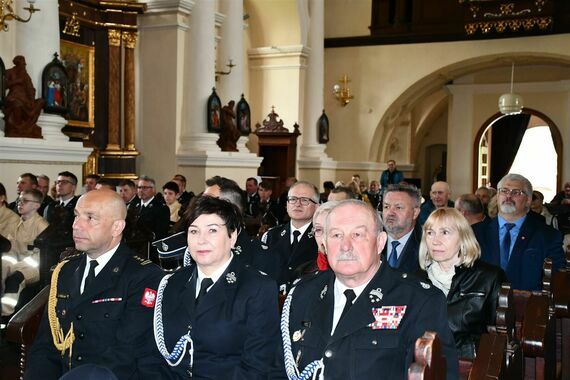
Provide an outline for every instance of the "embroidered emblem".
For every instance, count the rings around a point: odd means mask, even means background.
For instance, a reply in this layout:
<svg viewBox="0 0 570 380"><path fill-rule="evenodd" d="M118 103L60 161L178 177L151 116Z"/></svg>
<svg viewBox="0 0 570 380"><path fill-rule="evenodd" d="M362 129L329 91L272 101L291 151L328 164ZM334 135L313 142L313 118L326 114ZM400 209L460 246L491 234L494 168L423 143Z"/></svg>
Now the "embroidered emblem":
<svg viewBox="0 0 570 380"><path fill-rule="evenodd" d="M308 237L309 238L313 238L314 236L314 234L312 230L310 231L309 231L307 235Z"/></svg>
<svg viewBox="0 0 570 380"><path fill-rule="evenodd" d="M327 293L328 287L328 285L325 285L320 294L320 298L323 299Z"/></svg>
<svg viewBox="0 0 570 380"><path fill-rule="evenodd" d="M300 331L302 330L298 330L294 332L292 338L293 342L297 342L301 340L302 339L304 335L306 330Z"/></svg>
<svg viewBox="0 0 570 380"><path fill-rule="evenodd" d="M226 281L230 284L232 284L236 282L236 277L234 272L230 272L226 274Z"/></svg>
<svg viewBox="0 0 570 380"><path fill-rule="evenodd" d="M382 289L381 288L377 288L370 291L369 296L369 300L370 298L371 302L379 302L383 297Z"/></svg>
<svg viewBox="0 0 570 380"><path fill-rule="evenodd" d="M242 247L239 245L238 245L233 248L233 250L234 254L239 255L242 253Z"/></svg>
<svg viewBox="0 0 570 380"><path fill-rule="evenodd" d="M425 289L429 289L431 286L428 284L424 282L421 282L420 280L420 285Z"/></svg>
<svg viewBox="0 0 570 380"><path fill-rule="evenodd" d="M151 308L154 307L156 299L156 291L152 289L148 288L145 288L141 301L141 305L147 307Z"/></svg>
<svg viewBox="0 0 570 380"><path fill-rule="evenodd" d="M374 330L383 329L397 329L399 325L405 314L407 306L403 305L404 306L386 306L379 308L372 308L372 312L375 318L375 322L368 325L370 327Z"/></svg>
<svg viewBox="0 0 570 380"><path fill-rule="evenodd" d="M94 304L110 302L120 302L124 299L120 297L114 297L112 298L106 298L93 300L91 303Z"/></svg>
<svg viewBox="0 0 570 380"><path fill-rule="evenodd" d="M163 251L168 251L169 247L164 241L163 241L161 245Z"/></svg>
<svg viewBox="0 0 570 380"><path fill-rule="evenodd" d="M261 240L261 242L264 244L268 243L267 242L268 232L266 232L262 235Z"/></svg>
<svg viewBox="0 0 570 380"><path fill-rule="evenodd" d="M279 235L282 237L286 234L286 230L282 230L281 234Z"/></svg>

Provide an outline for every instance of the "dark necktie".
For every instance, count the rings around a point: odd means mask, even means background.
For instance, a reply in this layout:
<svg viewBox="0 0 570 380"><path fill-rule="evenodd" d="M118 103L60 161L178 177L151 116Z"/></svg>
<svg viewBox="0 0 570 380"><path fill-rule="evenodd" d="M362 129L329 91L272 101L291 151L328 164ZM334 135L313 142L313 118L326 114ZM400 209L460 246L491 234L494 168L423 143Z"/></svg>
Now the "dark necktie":
<svg viewBox="0 0 570 380"><path fill-rule="evenodd" d="M203 297L207 292L209 287L213 284L213 280L210 278L203 278L201 282L200 289L199 293L196 299L196 304L198 304Z"/></svg>
<svg viewBox="0 0 570 380"><path fill-rule="evenodd" d="M505 223L506 232L501 245L500 250L500 263L502 270L506 270L508 264L510 252L511 241L510 230L516 225L513 223Z"/></svg>
<svg viewBox="0 0 570 380"><path fill-rule="evenodd" d="M95 269L98 265L98 264L97 260L90 260L89 263L89 269L88 274L85 280L84 287L84 292L86 291L93 280L94 280L95 276Z"/></svg>
<svg viewBox="0 0 570 380"><path fill-rule="evenodd" d="M397 248L400 244L400 242L398 241L393 241L391 242L392 248L389 258L389 263L390 267L395 268L397 267L398 258L397 255Z"/></svg>
<svg viewBox="0 0 570 380"><path fill-rule="evenodd" d="M347 289L343 292L346 298L346 302L338 322L337 325L341 322L344 316L346 315L353 304L353 302L356 297L356 295L353 289Z"/></svg>
<svg viewBox="0 0 570 380"><path fill-rule="evenodd" d="M59 203L60 207L65 207L65 205L64 201L60 201L60 205Z"/></svg>
<svg viewBox="0 0 570 380"><path fill-rule="evenodd" d="M295 230L294 232L293 230L293 240L291 244L291 252L294 252L299 242L299 237L301 233L299 230Z"/></svg>

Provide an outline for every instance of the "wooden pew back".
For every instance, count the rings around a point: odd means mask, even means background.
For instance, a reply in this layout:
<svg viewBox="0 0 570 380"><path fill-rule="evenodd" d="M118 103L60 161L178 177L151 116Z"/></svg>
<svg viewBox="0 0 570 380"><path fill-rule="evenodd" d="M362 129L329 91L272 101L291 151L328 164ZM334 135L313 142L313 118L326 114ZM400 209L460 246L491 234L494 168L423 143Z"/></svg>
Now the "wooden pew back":
<svg viewBox="0 0 570 380"><path fill-rule="evenodd" d="M410 366L408 372L408 380L442 380L446 378L446 362L443 356L441 344L437 335L435 332L426 331L423 336L417 339L415 346L415 361Z"/></svg>

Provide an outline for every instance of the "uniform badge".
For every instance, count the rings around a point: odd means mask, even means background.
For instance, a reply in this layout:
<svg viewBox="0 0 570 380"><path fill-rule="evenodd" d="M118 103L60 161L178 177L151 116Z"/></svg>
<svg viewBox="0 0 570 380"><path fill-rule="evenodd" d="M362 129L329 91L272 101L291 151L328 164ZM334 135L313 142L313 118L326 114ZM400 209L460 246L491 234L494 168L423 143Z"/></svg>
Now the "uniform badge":
<svg viewBox="0 0 570 380"><path fill-rule="evenodd" d="M226 274L226 281L230 284L231 284L235 283L237 278L234 272L230 272Z"/></svg>
<svg viewBox="0 0 570 380"><path fill-rule="evenodd" d="M161 245L163 251L168 251L169 247L164 241L163 241Z"/></svg>
<svg viewBox="0 0 570 380"><path fill-rule="evenodd" d="M145 288L141 301L141 305L147 307L151 308L154 307L156 299L156 291L152 289L148 288Z"/></svg>
<svg viewBox="0 0 570 380"><path fill-rule="evenodd" d="M420 285L425 289L429 289L431 286L428 284L424 282L421 282L420 280Z"/></svg>
<svg viewBox="0 0 570 380"><path fill-rule="evenodd" d="M233 248L233 250L234 254L239 255L242 253L242 247L239 245L238 245Z"/></svg>
<svg viewBox="0 0 570 380"><path fill-rule="evenodd" d="M112 271L115 273L118 273L119 271L119 267L115 267L115 269L114 267Z"/></svg>
<svg viewBox="0 0 570 380"><path fill-rule="evenodd" d="M263 244L262 243L261 247L263 250L267 250L269 247L267 245Z"/></svg>
<svg viewBox="0 0 570 380"><path fill-rule="evenodd" d="M308 238L312 238L314 237L314 233L312 230L307 233Z"/></svg>
<svg viewBox="0 0 570 380"><path fill-rule="evenodd" d="M260 240L263 244L266 244L267 242L268 232L265 232L262 236Z"/></svg>
<svg viewBox="0 0 570 380"><path fill-rule="evenodd" d="M286 230L282 230L281 234L279 235L282 237L286 234Z"/></svg>
<svg viewBox="0 0 570 380"><path fill-rule="evenodd" d="M304 335L306 330L300 331L302 330L298 330L294 332L292 338L293 342L297 342L302 339Z"/></svg>
<svg viewBox="0 0 570 380"><path fill-rule="evenodd" d="M320 294L320 298L323 299L327 293L328 287L328 285L325 285Z"/></svg>
<svg viewBox="0 0 570 380"><path fill-rule="evenodd" d="M403 305L401 306L386 306L379 308L372 308L372 312L375 318L375 322L368 325L370 327L374 330L383 329L390 329L394 330L398 328L399 325L405 314L407 306Z"/></svg>
<svg viewBox="0 0 570 380"><path fill-rule="evenodd" d="M381 288L377 288L370 291L369 296L370 301L373 302L379 302L383 297L382 289Z"/></svg>

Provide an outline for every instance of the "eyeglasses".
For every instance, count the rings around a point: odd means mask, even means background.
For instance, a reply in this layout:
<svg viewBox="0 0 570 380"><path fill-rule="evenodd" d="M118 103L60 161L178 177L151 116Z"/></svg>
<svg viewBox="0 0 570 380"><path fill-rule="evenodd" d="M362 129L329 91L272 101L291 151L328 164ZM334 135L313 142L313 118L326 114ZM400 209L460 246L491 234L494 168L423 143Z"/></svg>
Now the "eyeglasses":
<svg viewBox="0 0 570 380"><path fill-rule="evenodd" d="M30 202L36 203L40 203L39 201L26 199L17 199L16 202L18 204L26 204Z"/></svg>
<svg viewBox="0 0 570 380"><path fill-rule="evenodd" d="M73 182L66 180L57 180L55 181L56 185L73 184L74 184Z"/></svg>
<svg viewBox="0 0 570 380"><path fill-rule="evenodd" d="M524 195L526 196L526 194L523 190L519 189L513 189L502 188L498 189L498 192L503 195L506 196L516 197Z"/></svg>
<svg viewBox="0 0 570 380"><path fill-rule="evenodd" d="M151 189L154 187L152 186L137 186L137 189L148 190L146 189Z"/></svg>
<svg viewBox="0 0 570 380"><path fill-rule="evenodd" d="M295 203L300 202L302 206L307 206L312 203L314 204L318 203L313 200L309 198L305 197L302 197L290 196L287 198L287 202L292 205L297 204Z"/></svg>
<svg viewBox="0 0 570 380"><path fill-rule="evenodd" d="M314 236L319 237L323 235L324 231L325 230L321 227L313 227L312 230Z"/></svg>

